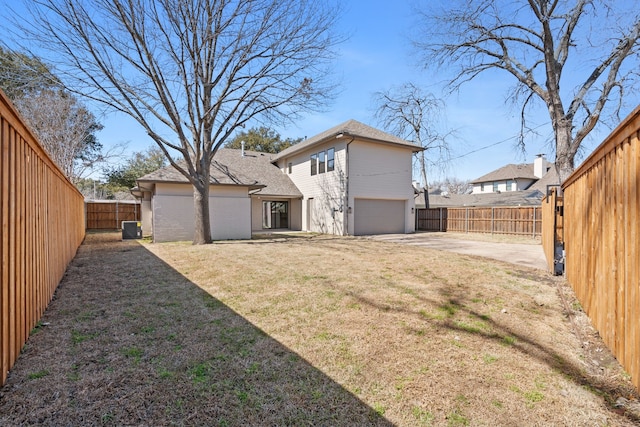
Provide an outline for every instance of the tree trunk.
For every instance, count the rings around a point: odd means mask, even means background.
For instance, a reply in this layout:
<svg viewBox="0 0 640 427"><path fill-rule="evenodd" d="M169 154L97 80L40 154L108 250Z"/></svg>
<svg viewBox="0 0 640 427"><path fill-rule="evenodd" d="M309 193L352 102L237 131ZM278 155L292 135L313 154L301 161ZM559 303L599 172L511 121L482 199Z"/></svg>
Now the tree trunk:
<svg viewBox="0 0 640 427"><path fill-rule="evenodd" d="M201 185L199 182L198 185L194 185L194 210L195 214L194 219L194 233L193 244L196 245L212 243L209 209L209 185Z"/></svg>
<svg viewBox="0 0 640 427"><path fill-rule="evenodd" d="M425 208L429 209L429 202L428 187L426 167L426 160L424 150L420 153L420 161L421 175L423 187L425 203Z"/></svg>
<svg viewBox="0 0 640 427"><path fill-rule="evenodd" d="M564 182L574 170L574 159L576 154L572 146L571 122L567 120L559 120L555 128L556 144L556 155L555 164L556 170L560 179L560 183Z"/></svg>

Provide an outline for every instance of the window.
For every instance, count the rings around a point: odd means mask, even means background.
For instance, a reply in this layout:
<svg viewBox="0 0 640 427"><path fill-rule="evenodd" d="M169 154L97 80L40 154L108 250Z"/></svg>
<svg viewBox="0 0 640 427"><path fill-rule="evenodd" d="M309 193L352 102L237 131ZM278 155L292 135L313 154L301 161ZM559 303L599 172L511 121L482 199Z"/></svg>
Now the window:
<svg viewBox="0 0 640 427"><path fill-rule="evenodd" d="M318 173L325 173L325 151L322 151L318 153Z"/></svg>
<svg viewBox="0 0 640 427"><path fill-rule="evenodd" d="M497 182L493 182L493 192L498 192L499 190L499 183Z"/></svg>
<svg viewBox="0 0 640 427"><path fill-rule="evenodd" d="M335 149L330 147L327 151L326 169L328 173L329 172L334 170L334 163Z"/></svg>
<svg viewBox="0 0 640 427"><path fill-rule="evenodd" d="M288 228L288 202L267 201L263 201L263 229L284 229Z"/></svg>
<svg viewBox="0 0 640 427"><path fill-rule="evenodd" d="M292 164L290 161L288 164L288 174L291 174L292 172Z"/></svg>
<svg viewBox="0 0 640 427"><path fill-rule="evenodd" d="M515 191L515 181L513 180L507 180L506 183L506 191Z"/></svg>
<svg viewBox="0 0 640 427"><path fill-rule="evenodd" d="M310 158L311 168L311 174L312 176L317 174L317 153L313 153Z"/></svg>
<svg viewBox="0 0 640 427"><path fill-rule="evenodd" d="M485 183L481 183L480 186L480 191L483 192L485 191Z"/></svg>

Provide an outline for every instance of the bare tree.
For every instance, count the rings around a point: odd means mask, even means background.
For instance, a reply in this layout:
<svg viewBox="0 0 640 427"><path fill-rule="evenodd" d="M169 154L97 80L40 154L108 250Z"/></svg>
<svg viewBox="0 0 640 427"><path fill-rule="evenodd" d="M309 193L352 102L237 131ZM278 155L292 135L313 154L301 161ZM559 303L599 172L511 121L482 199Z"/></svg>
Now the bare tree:
<svg viewBox="0 0 640 427"><path fill-rule="evenodd" d="M453 194L469 194L473 190L473 186L470 182L470 180L461 180L457 178L453 177L447 177L442 181L438 183L438 187L445 189L448 193Z"/></svg>
<svg viewBox="0 0 640 427"><path fill-rule="evenodd" d="M37 136L41 144L70 180L75 184L90 171L92 171L120 147L116 147L105 153L95 134L103 128L95 117L76 97L65 91L60 81L38 57L0 47L0 87L11 100Z"/></svg>
<svg viewBox="0 0 640 427"><path fill-rule="evenodd" d="M163 151L169 162L189 180L194 189L195 225L194 244L211 243L209 200L210 166L217 149L233 134L248 123L280 124L294 120L303 112L316 110L322 107L333 92L329 69L334 56L333 48L340 39L334 25L338 11L325 1L298 0L294 4L277 0L32 0L26 4L33 16L34 25L23 30L52 53L60 78L74 90L133 117Z"/></svg>
<svg viewBox="0 0 640 427"><path fill-rule="evenodd" d="M453 132L442 133L437 129L445 109L444 101L430 93L426 93L412 83L405 83L404 85L374 94L374 102L377 106L375 115L385 129L399 137L412 141L425 149L417 154L421 183L424 189L426 206L429 207L427 169L431 167L445 168L451 158L451 148L448 140Z"/></svg>
<svg viewBox="0 0 640 427"><path fill-rule="evenodd" d="M95 116L73 96L60 90L39 90L14 100L15 105L25 119L43 147L70 180L75 184L89 172L93 170L111 155L104 152L94 133L102 129L102 125L97 122Z"/></svg>
<svg viewBox="0 0 640 427"><path fill-rule="evenodd" d="M455 65L457 70L449 82L454 90L489 70L502 70L511 75L517 83L510 98L521 107L522 128L521 137L525 133L527 108L535 100L541 100L548 111L555 136L556 166L563 181L573 170L575 157L584 139L595 127L609 102L614 102L613 113L617 117L623 97L637 85L640 26L640 16L637 8L629 9L629 3L606 0L450 0L444 10L425 9L422 16L424 25L415 44L425 55L425 66Z"/></svg>

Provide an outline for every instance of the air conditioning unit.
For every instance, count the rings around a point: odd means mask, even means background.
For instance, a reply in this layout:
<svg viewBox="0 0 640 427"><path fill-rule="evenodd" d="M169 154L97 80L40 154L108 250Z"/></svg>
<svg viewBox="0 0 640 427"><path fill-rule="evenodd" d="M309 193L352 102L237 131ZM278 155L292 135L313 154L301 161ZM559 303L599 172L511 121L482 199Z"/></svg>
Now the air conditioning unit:
<svg viewBox="0 0 640 427"><path fill-rule="evenodd" d="M121 225L122 229L122 240L133 239L142 239L141 221L122 221Z"/></svg>

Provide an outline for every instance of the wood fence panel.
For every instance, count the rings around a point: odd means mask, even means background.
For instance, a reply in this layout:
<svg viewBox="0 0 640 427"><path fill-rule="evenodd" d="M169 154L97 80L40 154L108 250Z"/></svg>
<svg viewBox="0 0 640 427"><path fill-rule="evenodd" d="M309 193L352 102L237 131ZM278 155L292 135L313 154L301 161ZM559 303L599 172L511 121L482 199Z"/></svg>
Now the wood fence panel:
<svg viewBox="0 0 640 427"><path fill-rule="evenodd" d="M585 311L609 348L631 376L636 387L640 388L640 296L640 230L638 225L640 208L640 106L616 128L583 164L563 183L565 211L564 235L566 256L566 275Z"/></svg>
<svg viewBox="0 0 640 427"><path fill-rule="evenodd" d="M442 232L447 231L447 208L431 208L427 209L417 209L417 221L416 228L417 230L432 231L438 231Z"/></svg>
<svg viewBox="0 0 640 427"><path fill-rule="evenodd" d="M82 196L55 165L23 123L13 107L0 90L0 215L1 221L0 256L2 260L0 274L2 281L0 292L0 384L4 384L8 371L15 362L26 340L50 301L57 286L84 237L84 201Z"/></svg>
<svg viewBox="0 0 640 427"><path fill-rule="evenodd" d="M417 209L417 230L430 231L444 231L474 233L521 235L535 237L541 236L542 224L542 213L540 207L477 207Z"/></svg>
<svg viewBox="0 0 640 427"><path fill-rule="evenodd" d="M102 201L98 202L86 202L86 229L90 230L121 229L121 221L140 221L140 204L137 202L123 201Z"/></svg>

